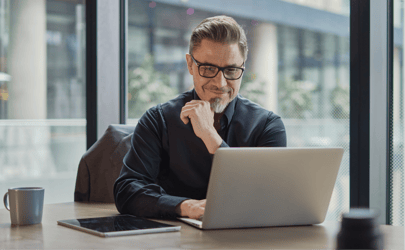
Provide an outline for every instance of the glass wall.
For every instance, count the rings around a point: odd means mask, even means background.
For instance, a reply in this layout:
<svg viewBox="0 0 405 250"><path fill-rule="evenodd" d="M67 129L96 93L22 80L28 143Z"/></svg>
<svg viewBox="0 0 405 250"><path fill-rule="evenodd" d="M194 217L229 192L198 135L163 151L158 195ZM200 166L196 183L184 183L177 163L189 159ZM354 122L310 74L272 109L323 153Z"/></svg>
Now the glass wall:
<svg viewBox="0 0 405 250"><path fill-rule="evenodd" d="M393 140L391 146L392 153L391 156L391 170L390 177L391 181L390 186L390 213L391 220L390 224L404 226L404 145L404 107L404 69L403 60L404 56L403 43L403 35L404 13L403 1L398 0L394 0L394 40L393 63L393 109L392 136Z"/></svg>
<svg viewBox="0 0 405 250"><path fill-rule="evenodd" d="M73 201L73 195L78 163L86 148L85 71L85 0L0 0L0 192L5 193L8 188L22 186L41 186L45 188L45 203Z"/></svg>
<svg viewBox="0 0 405 250"><path fill-rule="evenodd" d="M246 31L249 47L249 53L240 91L241 95L257 103L281 116L286 128L289 147L343 147L345 152L327 215L327 220L339 220L341 212L349 210L349 113L350 109L349 96L349 0L295 1L248 1L239 6L236 2L232 7L224 8L226 1L220 0L194 6L185 1L151 1L129 0L128 33L128 121L133 124L149 108L157 104L168 100L180 93L193 88L192 76L188 72L185 59L192 29L205 18L224 14L233 17ZM317 1L319 5L310 4Z"/></svg>

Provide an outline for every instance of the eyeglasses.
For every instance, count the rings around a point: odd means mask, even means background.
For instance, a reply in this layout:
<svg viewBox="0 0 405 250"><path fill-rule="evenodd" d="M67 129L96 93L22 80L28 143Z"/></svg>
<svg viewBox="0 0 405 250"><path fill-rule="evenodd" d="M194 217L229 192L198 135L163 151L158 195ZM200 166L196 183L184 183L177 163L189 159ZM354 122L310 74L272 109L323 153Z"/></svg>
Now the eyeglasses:
<svg viewBox="0 0 405 250"><path fill-rule="evenodd" d="M219 71L222 71L225 78L226 79L231 80L235 80L239 79L242 75L244 71L244 68L238 67L220 67L209 64L202 64L196 60L195 60L193 56L191 54L191 57L195 63L198 67L198 71L200 76L207 78L212 78L216 77ZM244 64L243 62L242 67Z"/></svg>

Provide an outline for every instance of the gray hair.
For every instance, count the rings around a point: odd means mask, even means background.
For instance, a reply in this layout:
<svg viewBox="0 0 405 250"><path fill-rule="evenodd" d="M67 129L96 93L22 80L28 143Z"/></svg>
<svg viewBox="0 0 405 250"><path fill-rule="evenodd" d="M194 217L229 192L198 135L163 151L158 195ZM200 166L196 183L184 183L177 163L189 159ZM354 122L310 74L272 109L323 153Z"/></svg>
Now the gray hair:
<svg viewBox="0 0 405 250"><path fill-rule="evenodd" d="M243 28L231 17L223 15L204 19L200 24L195 27L192 33L190 41L189 50L189 54L192 54L193 50L194 49L199 47L203 39L208 39L215 42L226 43L231 44L238 43L239 49L244 60L246 62L248 51L247 39Z"/></svg>

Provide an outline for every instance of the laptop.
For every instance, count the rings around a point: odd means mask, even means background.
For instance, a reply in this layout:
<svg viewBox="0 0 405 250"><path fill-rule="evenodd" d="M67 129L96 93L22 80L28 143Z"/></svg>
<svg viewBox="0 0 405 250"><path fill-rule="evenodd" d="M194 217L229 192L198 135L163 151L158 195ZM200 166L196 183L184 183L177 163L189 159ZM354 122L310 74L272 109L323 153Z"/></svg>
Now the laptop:
<svg viewBox="0 0 405 250"><path fill-rule="evenodd" d="M325 219L332 193L338 173L344 151L342 148L220 148L216 151L213 161L207 193L206 207L202 221L188 218L178 218L179 220L201 229L251 228L256 227L285 226L310 225L322 223Z"/></svg>

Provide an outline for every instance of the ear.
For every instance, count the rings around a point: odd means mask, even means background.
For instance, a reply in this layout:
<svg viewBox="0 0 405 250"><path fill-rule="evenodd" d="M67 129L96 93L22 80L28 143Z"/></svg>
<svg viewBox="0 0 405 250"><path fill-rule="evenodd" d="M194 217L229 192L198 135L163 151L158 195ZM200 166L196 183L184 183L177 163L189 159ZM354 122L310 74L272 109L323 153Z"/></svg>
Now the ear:
<svg viewBox="0 0 405 250"><path fill-rule="evenodd" d="M193 75L193 67L192 67L194 63L192 59L190 54L186 54L186 60L188 69L190 74Z"/></svg>

